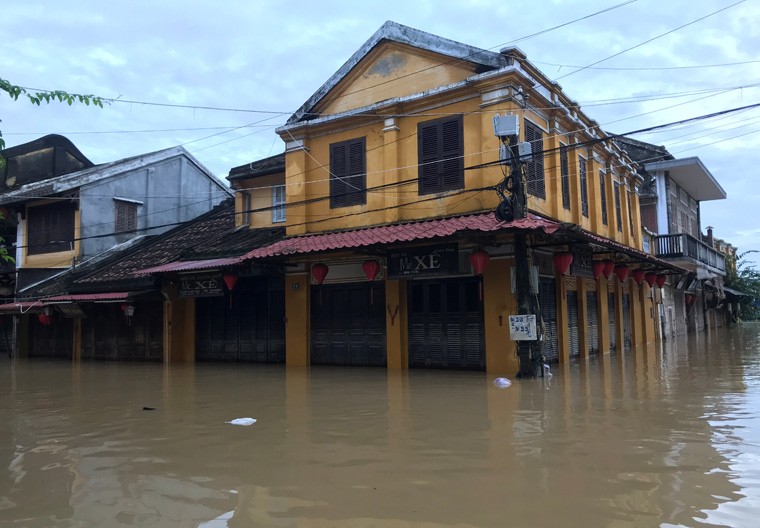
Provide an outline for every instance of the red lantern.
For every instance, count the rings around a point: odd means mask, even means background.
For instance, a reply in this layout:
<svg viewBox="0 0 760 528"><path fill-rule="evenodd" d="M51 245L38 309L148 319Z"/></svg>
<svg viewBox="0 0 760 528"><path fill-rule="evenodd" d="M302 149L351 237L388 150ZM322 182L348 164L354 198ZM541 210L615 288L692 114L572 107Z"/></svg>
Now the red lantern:
<svg viewBox="0 0 760 528"><path fill-rule="evenodd" d="M644 277L645 280L651 288L655 284L657 277L658 276L654 273L650 272L651 273L646 273Z"/></svg>
<svg viewBox="0 0 760 528"><path fill-rule="evenodd" d="M470 254L469 259L472 267L475 274L482 274L484 271L490 259L490 254L482 250L476 250Z"/></svg>
<svg viewBox="0 0 760 528"><path fill-rule="evenodd" d="M614 271L620 282L625 282L628 276L629 270L629 268L625 265L617 265L619 266L615 266Z"/></svg>
<svg viewBox="0 0 760 528"><path fill-rule="evenodd" d="M329 270L328 266L322 263L317 263L312 266L312 274L313 278L316 283L321 285L325 279L327 275Z"/></svg>
<svg viewBox="0 0 760 528"><path fill-rule="evenodd" d="M224 274L223 277L224 282L226 285L229 291L231 292L233 291L235 287L239 277L235 274Z"/></svg>
<svg viewBox="0 0 760 528"><path fill-rule="evenodd" d="M685 301L687 305L691 305L695 300L695 296L691 294L686 294L685 297Z"/></svg>
<svg viewBox="0 0 760 528"><path fill-rule="evenodd" d="M592 267L592 271L594 279L599 279L603 272L603 270L605 266L605 262L603 261L598 260L593 262Z"/></svg>
<svg viewBox="0 0 760 528"><path fill-rule="evenodd" d="M640 285L644 279L645 275L645 274L644 270L640 269L636 269L638 270L634 270L631 274L637 285Z"/></svg>
<svg viewBox="0 0 760 528"><path fill-rule="evenodd" d="M667 279L667 275L661 274L657 276L655 281L658 287L662 289Z"/></svg>
<svg viewBox="0 0 760 528"><path fill-rule="evenodd" d="M568 252L560 252L553 255L553 260L554 266L556 271L563 275L568 274L569 268L573 261L573 255Z"/></svg>
<svg viewBox="0 0 760 528"><path fill-rule="evenodd" d="M49 325L52 323L52 319L48 314L42 313L38 315L38 319L41 324L44 325Z"/></svg>
<svg viewBox="0 0 760 528"><path fill-rule="evenodd" d="M367 260L362 263L362 268L366 276L369 281L373 281L379 272L380 266L379 262L376 260Z"/></svg>
<svg viewBox="0 0 760 528"><path fill-rule="evenodd" d="M604 276L608 279L609 279L612 274L614 270L614 262L610 260L605 260L604 263L603 271L602 272Z"/></svg>

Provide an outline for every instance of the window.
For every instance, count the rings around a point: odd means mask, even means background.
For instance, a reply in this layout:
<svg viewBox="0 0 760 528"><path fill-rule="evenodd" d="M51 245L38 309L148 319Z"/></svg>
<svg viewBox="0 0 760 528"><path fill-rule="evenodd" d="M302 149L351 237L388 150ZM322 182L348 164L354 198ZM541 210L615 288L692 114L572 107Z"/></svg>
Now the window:
<svg viewBox="0 0 760 528"><path fill-rule="evenodd" d="M629 224L631 236L635 237L634 230L633 213L632 202L633 204L632 197L632 192L629 190L627 194L628 210Z"/></svg>
<svg viewBox="0 0 760 528"><path fill-rule="evenodd" d="M588 189L587 186L587 161L583 158L579 156L579 174L580 180L581 202L582 212L583 216L588 217L589 215Z"/></svg>
<svg viewBox="0 0 760 528"><path fill-rule="evenodd" d="M525 123L525 141L530 142L532 151L531 160L527 164L527 190L531 195L542 198L546 198L545 187L543 157L543 132L538 126L526 120Z"/></svg>
<svg viewBox="0 0 760 528"><path fill-rule="evenodd" d="M241 225L251 225L251 220L252 198L250 193L244 192L242 195L242 210L240 211L241 219Z"/></svg>
<svg viewBox="0 0 760 528"><path fill-rule="evenodd" d="M330 207L333 208L364 204L366 203L365 138L359 138L330 145Z"/></svg>
<svg viewBox="0 0 760 528"><path fill-rule="evenodd" d="M463 151L463 123L461 115L455 117L423 122L418 124L418 194L429 194L460 189L464 188Z"/></svg>
<svg viewBox="0 0 760 528"><path fill-rule="evenodd" d="M621 197L620 195L621 189L621 184L615 182L614 187L614 196L616 212L617 230L622 233L623 230L622 227Z"/></svg>
<svg viewBox="0 0 760 528"><path fill-rule="evenodd" d="M570 192L569 173L568 150L566 145L560 144L560 157L561 177L561 181L562 203L564 208L570 210Z"/></svg>
<svg viewBox="0 0 760 528"><path fill-rule="evenodd" d="M602 169L599 172L599 181L601 204L601 215L603 225L608 225L607 207L606 184L605 177L605 173Z"/></svg>
<svg viewBox="0 0 760 528"><path fill-rule="evenodd" d="M286 221L286 198L285 185L277 185L272 187L272 222L274 223Z"/></svg>
<svg viewBox="0 0 760 528"><path fill-rule="evenodd" d="M28 255L65 251L72 249L74 233L75 205L69 202L60 202L53 204L28 208L27 218L28 232L28 246L27 251Z"/></svg>
<svg viewBox="0 0 760 528"><path fill-rule="evenodd" d="M114 199L115 205L115 231L118 233L130 231L134 231L137 226L136 217L137 219L137 209L138 203L134 202L117 199Z"/></svg>

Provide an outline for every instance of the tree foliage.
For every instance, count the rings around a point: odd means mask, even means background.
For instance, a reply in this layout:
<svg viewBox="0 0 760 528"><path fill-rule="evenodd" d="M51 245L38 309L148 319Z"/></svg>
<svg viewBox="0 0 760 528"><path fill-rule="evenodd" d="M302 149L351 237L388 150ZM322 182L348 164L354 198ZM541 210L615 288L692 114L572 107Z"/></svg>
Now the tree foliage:
<svg viewBox="0 0 760 528"><path fill-rule="evenodd" d="M755 265L746 260L746 256L752 253L759 253L755 250L751 250L743 253L737 256L735 266L730 266L725 281L726 286L744 293L752 297L740 297L740 318L746 320L755 320L760 319L760 308L756 304L760 298L760 272Z"/></svg>

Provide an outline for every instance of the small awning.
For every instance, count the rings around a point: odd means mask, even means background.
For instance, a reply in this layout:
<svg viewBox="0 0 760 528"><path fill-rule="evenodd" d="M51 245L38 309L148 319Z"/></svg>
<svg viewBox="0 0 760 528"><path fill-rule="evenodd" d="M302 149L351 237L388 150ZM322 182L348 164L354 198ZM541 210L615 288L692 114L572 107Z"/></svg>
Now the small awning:
<svg viewBox="0 0 760 528"><path fill-rule="evenodd" d="M753 295L737 290L727 287L724 286L723 289L725 293L737 298L744 297L748 298L752 298L754 296Z"/></svg>
<svg viewBox="0 0 760 528"><path fill-rule="evenodd" d="M130 292L111 292L107 293L76 294L68 295L62 295L47 297L34 301L25 301L2 304L0 307L0 313L25 313L30 310L58 304L81 302L91 302L100 303L117 302L126 300L136 293Z"/></svg>
<svg viewBox="0 0 760 528"><path fill-rule="evenodd" d="M137 271L134 275L144 275L156 273L178 272L185 271L203 270L224 267L237 264L241 261L239 257L230 257L228 258L222 258L192 261L177 261Z"/></svg>

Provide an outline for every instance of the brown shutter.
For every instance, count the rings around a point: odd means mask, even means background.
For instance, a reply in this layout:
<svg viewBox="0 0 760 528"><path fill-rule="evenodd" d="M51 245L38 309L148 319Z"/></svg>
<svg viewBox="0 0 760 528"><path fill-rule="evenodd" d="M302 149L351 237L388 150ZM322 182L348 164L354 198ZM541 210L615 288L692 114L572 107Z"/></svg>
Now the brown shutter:
<svg viewBox="0 0 760 528"><path fill-rule="evenodd" d="M540 128L526 120L525 123L525 140L530 142L532 151L531 160L527 164L527 189L530 194L542 198L546 198L545 188L543 158L544 154L543 149L543 133Z"/></svg>
<svg viewBox="0 0 760 528"><path fill-rule="evenodd" d="M587 182L587 161L583 158L579 158L579 171L581 191L581 202L582 212L583 216L588 217L589 215L588 189Z"/></svg>
<svg viewBox="0 0 760 528"><path fill-rule="evenodd" d="M330 145L330 208L342 207L366 203L366 195L365 138L360 138Z"/></svg>
<svg viewBox="0 0 760 528"><path fill-rule="evenodd" d="M463 169L463 145L462 116L426 122L418 125L419 194L427 194L460 189L464 187Z"/></svg>
<svg viewBox="0 0 760 528"><path fill-rule="evenodd" d="M562 203L564 208L570 210L570 196L569 173L568 151L567 146L560 144L561 181Z"/></svg>

